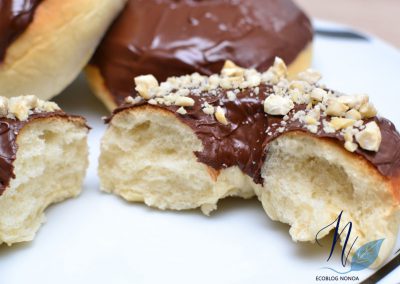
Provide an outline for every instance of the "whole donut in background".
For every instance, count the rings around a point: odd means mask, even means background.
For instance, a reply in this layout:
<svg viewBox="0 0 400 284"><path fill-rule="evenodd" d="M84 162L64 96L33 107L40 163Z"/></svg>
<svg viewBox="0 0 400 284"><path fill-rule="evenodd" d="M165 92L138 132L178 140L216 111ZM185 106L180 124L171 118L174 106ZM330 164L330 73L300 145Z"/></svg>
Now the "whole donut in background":
<svg viewBox="0 0 400 284"><path fill-rule="evenodd" d="M115 17L122 9L127 0L67 0L0 0L0 95L10 97L26 94L34 94L43 99L48 99L58 94L73 81L87 63L105 32Z"/></svg>
<svg viewBox="0 0 400 284"><path fill-rule="evenodd" d="M311 24L306 15L290 0L205 0L201 1L185 0L129 0L123 12L112 25L102 41L86 70L92 88L109 109L113 109L122 102L125 97L131 95L134 88L133 78L139 75L152 74L160 81L164 81L167 77L193 73L208 75L219 72L226 60L230 60L241 66L265 71L273 62L275 56L279 56L289 64L289 72L296 73L308 67L311 61L311 46L313 35Z"/></svg>

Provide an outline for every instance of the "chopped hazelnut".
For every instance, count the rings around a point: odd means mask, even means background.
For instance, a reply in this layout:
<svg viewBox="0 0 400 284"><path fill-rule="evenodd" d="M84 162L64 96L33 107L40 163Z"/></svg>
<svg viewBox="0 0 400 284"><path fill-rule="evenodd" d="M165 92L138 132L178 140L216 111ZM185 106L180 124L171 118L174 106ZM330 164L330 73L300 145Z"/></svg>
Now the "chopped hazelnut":
<svg viewBox="0 0 400 284"><path fill-rule="evenodd" d="M365 118L371 118L376 116L377 115L377 111L373 104L369 103L366 103L359 108L359 113Z"/></svg>
<svg viewBox="0 0 400 284"><path fill-rule="evenodd" d="M272 67L271 67L273 71L279 79L280 78L284 77L283 78L287 76L287 67L285 63L281 58L277 57L275 57L274 63Z"/></svg>
<svg viewBox="0 0 400 284"><path fill-rule="evenodd" d="M336 116L344 116L349 107L342 103L334 99L329 99L327 103L328 104L327 109L326 111L327 115Z"/></svg>
<svg viewBox="0 0 400 284"><path fill-rule="evenodd" d="M3 117L7 115L8 113L8 99L5 97L0 97L0 116L4 116Z"/></svg>
<svg viewBox="0 0 400 284"><path fill-rule="evenodd" d="M232 91L228 91L227 94L228 99L231 101L237 100L236 99L236 94Z"/></svg>
<svg viewBox="0 0 400 284"><path fill-rule="evenodd" d="M175 105L180 106L189 107L187 106L192 106L196 103L195 102L192 98L188 97L183 97L179 96L176 98Z"/></svg>
<svg viewBox="0 0 400 284"><path fill-rule="evenodd" d="M149 99L153 96L150 93L150 89L155 88L159 86L157 79L152 75L144 75L136 77L135 76L134 82L135 80L135 86L136 84L135 90L138 91L139 95L145 99Z"/></svg>
<svg viewBox="0 0 400 284"><path fill-rule="evenodd" d="M217 121L224 125L228 125L228 122L226 118L225 113L221 107L219 105L216 109L215 114L215 118L216 116Z"/></svg>
<svg viewBox="0 0 400 284"><path fill-rule="evenodd" d="M310 95L311 99L315 101L321 102L326 97L328 93L324 90L320 88L315 88L311 91Z"/></svg>
<svg viewBox="0 0 400 284"><path fill-rule="evenodd" d="M361 147L362 148L366 150L378 152L382 139L381 132L379 127L374 120L371 122L367 123L365 129L361 131L355 135L356 140Z"/></svg>
<svg viewBox="0 0 400 284"><path fill-rule="evenodd" d="M308 115L304 117L304 122L309 125L317 125L318 123L318 121L312 116Z"/></svg>
<svg viewBox="0 0 400 284"><path fill-rule="evenodd" d="M333 117L330 122L332 126L335 130L340 130L348 127L353 126L356 121L352 119L345 118Z"/></svg>
<svg viewBox="0 0 400 284"><path fill-rule="evenodd" d="M244 69L238 66L231 61L230 60L226 60L224 65L221 71L221 75L223 76L230 77L242 77L244 74Z"/></svg>
<svg viewBox="0 0 400 284"><path fill-rule="evenodd" d="M202 109L204 113L209 115L213 115L215 111L214 107L208 104Z"/></svg>
<svg viewBox="0 0 400 284"><path fill-rule="evenodd" d="M293 101L289 98L276 95L269 95L264 102L264 111L269 114L272 115L285 115L290 112L289 111L293 109L294 105Z"/></svg>
<svg viewBox="0 0 400 284"><path fill-rule="evenodd" d="M354 152L358 149L358 145L355 143L348 141L346 141L344 145L345 149L350 152Z"/></svg>
<svg viewBox="0 0 400 284"><path fill-rule="evenodd" d="M305 81L309 83L310 84L316 84L322 77L320 73L319 72L312 69L307 69L307 70L303 72L298 75L300 79Z"/></svg>
<svg viewBox="0 0 400 284"><path fill-rule="evenodd" d="M345 117L349 119L360 120L362 117L360 113L355 109L352 109L347 112L346 113Z"/></svg>
<svg viewBox="0 0 400 284"><path fill-rule="evenodd" d="M187 112L184 107L179 107L181 108L178 108L176 112L182 115L188 114L187 113Z"/></svg>

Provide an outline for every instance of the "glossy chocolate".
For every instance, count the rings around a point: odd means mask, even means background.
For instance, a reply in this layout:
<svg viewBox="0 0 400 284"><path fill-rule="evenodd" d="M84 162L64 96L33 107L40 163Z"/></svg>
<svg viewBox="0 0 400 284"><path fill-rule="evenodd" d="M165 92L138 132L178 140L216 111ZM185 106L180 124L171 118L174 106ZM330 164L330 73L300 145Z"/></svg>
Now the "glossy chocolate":
<svg viewBox="0 0 400 284"><path fill-rule="evenodd" d="M18 148L18 146L16 142L18 135L23 127L34 120L47 118L52 117L57 117L68 118L73 117L68 115L61 111L55 111L57 112L43 113L38 113L30 115L29 120L22 121L15 119L4 118L0 118L0 197L9 185L11 179L15 178L13 162L15 161Z"/></svg>
<svg viewBox="0 0 400 284"><path fill-rule="evenodd" d="M199 161L217 170L233 166L237 166L245 173L254 179L255 183L262 183L261 168L265 160L269 142L286 133L296 131L306 132L315 137L324 138L339 144L344 150L344 137L338 133L326 133L321 125L316 134L307 131L298 120L293 121L289 120L297 111L306 109L306 105L298 105L288 114L289 118L283 132L277 131L281 126L282 117L268 115L264 112L263 101L273 91L270 85L260 85L258 96L249 89L244 90L237 94L237 99L229 102L225 90L216 96L204 94L200 96L190 95L195 101L195 106L186 108L187 114L181 115L176 112L177 106L156 105L152 107L165 109L176 115L178 119L190 127L201 141L204 147L203 151L195 153ZM355 153L370 162L383 176L390 177L398 176L400 172L400 136L391 122L383 118L376 117L367 121L375 120L381 130L382 140L379 151L375 153L358 148ZM215 116L205 114L202 110L201 106L205 101L214 106L221 106L226 109L226 117L230 123L226 126L216 121ZM144 101L134 106L127 104L121 106L114 111L114 115L124 110L142 106L148 104Z"/></svg>
<svg viewBox="0 0 400 284"><path fill-rule="evenodd" d="M35 10L42 0L0 0L0 63L4 60L7 48L14 41L22 34L32 21L34 16Z"/></svg>
<svg viewBox="0 0 400 284"><path fill-rule="evenodd" d="M310 22L303 12L289 0L140 0L130 0L122 14L114 23L104 38L90 63L98 67L108 89L114 98L115 104L120 105L125 97L131 95L134 88L133 78L139 75L152 74L160 81L164 81L167 77L195 73L209 75L219 72L225 60L230 59L240 66L265 71L273 62L276 55L280 57L289 65L312 40L312 30Z"/></svg>

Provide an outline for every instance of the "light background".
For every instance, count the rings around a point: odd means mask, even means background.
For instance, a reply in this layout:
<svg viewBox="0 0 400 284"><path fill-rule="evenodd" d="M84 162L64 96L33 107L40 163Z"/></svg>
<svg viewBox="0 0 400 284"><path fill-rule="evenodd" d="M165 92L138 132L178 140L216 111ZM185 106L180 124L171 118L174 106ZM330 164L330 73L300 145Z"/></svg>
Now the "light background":
<svg viewBox="0 0 400 284"><path fill-rule="evenodd" d="M400 48L400 0L294 0L312 17L332 21L348 25L365 32L375 35L397 47Z"/></svg>

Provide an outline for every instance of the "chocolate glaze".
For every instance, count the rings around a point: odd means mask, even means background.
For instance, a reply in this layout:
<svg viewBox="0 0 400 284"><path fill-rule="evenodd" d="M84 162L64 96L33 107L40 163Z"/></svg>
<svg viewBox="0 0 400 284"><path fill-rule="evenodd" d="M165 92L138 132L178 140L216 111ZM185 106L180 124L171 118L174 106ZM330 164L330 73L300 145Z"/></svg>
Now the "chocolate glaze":
<svg viewBox="0 0 400 284"><path fill-rule="evenodd" d="M0 63L4 60L7 48L12 42L16 40L18 36L22 34L32 21L34 16L35 11L37 7L43 0L0 0Z"/></svg>
<svg viewBox="0 0 400 284"><path fill-rule="evenodd" d="M18 148L18 146L16 142L18 135L23 127L34 120L52 117L73 118L74 116L67 115L62 111L55 111L57 112L43 113L38 113L30 115L28 119L24 121L22 121L15 119L4 118L0 118L0 196L2 195L9 185L11 179L15 178L13 162L15 161Z"/></svg>
<svg viewBox="0 0 400 284"><path fill-rule="evenodd" d="M164 81L167 77L195 73L210 75L220 71L226 59L230 59L240 66L264 71L272 65L275 55L280 57L289 65L312 39L312 28L309 20L301 10L290 0L141 0L129 0L125 9L109 30L90 63L98 67L105 81L106 86L114 98L114 102L119 105L125 97L131 95L134 88L133 78L139 75L152 74L160 81Z"/></svg>
<svg viewBox="0 0 400 284"><path fill-rule="evenodd" d="M266 158L268 143L285 133L296 131L306 132L313 136L330 140L339 144L344 150L344 137L337 132L333 133L326 133L321 125L316 134L310 132L298 121L293 121L289 119L283 133L279 132L278 129L283 118L279 116L268 115L264 112L263 103L268 94L273 93L271 86L261 84L259 95L252 93L250 89L242 90L235 101L229 101L224 90L217 96L204 94L200 96L190 95L195 101L195 106L185 108L188 114L180 115L175 111L179 108L175 106L156 105L151 107L165 109L176 115L179 120L190 127L201 141L204 147L203 151L195 153L199 161L217 170L233 166L237 166L257 183L262 183L261 168ZM355 154L365 159L379 171L385 177L397 177L400 173L400 136L395 127L391 122L383 118L375 117L364 122L375 120L381 130L382 140L379 152L372 152L364 150L359 147ZM219 105L226 109L226 117L230 123L226 126L216 121L215 116L205 114L200 107L205 101L214 106ZM141 107L148 104L144 101L136 105L124 104L115 110L113 114L107 121L109 122L115 114L127 109ZM288 115L290 119L296 111L305 109L306 105L297 105Z"/></svg>

